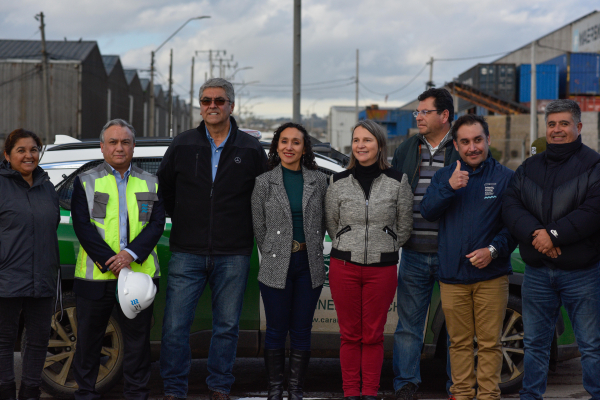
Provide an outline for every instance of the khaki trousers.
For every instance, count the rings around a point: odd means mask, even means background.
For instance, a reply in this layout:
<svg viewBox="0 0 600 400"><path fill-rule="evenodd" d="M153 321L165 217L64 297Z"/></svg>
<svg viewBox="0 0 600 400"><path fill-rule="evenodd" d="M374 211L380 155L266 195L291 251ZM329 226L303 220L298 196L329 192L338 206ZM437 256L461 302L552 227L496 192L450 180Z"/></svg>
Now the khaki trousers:
<svg viewBox="0 0 600 400"><path fill-rule="evenodd" d="M478 386L477 395L477 400L500 400L500 391L499 386L502 363L502 353L500 339L508 296L508 275L491 280L470 284L450 284L440 283L442 307L444 312L451 345L449 350L453 385L449 390L457 400L472 400L476 395L476 385ZM477 339L478 355L477 376L474 369L474 335Z"/></svg>

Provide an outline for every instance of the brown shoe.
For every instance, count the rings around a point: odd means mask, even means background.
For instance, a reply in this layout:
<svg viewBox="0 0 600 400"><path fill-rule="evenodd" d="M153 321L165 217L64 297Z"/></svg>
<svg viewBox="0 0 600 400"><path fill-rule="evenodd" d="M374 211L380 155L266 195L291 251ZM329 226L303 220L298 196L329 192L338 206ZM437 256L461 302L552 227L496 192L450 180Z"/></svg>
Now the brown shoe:
<svg viewBox="0 0 600 400"><path fill-rule="evenodd" d="M216 391L210 391L210 396L211 400L230 400L229 394Z"/></svg>

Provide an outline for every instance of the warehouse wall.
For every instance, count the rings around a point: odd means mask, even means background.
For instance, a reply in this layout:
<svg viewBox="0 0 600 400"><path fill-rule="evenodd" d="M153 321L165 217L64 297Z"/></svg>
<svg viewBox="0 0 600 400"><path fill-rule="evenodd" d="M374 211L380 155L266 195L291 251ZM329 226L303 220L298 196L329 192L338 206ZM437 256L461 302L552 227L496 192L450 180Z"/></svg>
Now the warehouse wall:
<svg viewBox="0 0 600 400"><path fill-rule="evenodd" d="M39 61L26 61L10 62L0 61L0 82L6 83L0 86L0 133L5 136L15 129L22 128L32 131L43 137L46 130L42 67ZM78 137L78 124L79 94L79 76L81 65L77 62L71 62L49 61L50 114L51 130L52 135L63 134ZM51 142L55 141L52 136Z"/></svg>

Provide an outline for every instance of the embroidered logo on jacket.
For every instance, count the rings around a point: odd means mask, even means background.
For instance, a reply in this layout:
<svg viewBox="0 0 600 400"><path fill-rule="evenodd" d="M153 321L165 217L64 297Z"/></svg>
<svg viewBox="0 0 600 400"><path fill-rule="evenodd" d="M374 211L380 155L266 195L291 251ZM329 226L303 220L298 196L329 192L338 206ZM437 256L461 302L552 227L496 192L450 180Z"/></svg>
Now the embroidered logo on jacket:
<svg viewBox="0 0 600 400"><path fill-rule="evenodd" d="M497 197L494 192L496 183L485 183L484 186L484 191L485 189L484 196L484 200L487 199L493 199L497 198Z"/></svg>
<svg viewBox="0 0 600 400"><path fill-rule="evenodd" d="M551 234L557 238L558 238L558 234L556 230L551 230Z"/></svg>

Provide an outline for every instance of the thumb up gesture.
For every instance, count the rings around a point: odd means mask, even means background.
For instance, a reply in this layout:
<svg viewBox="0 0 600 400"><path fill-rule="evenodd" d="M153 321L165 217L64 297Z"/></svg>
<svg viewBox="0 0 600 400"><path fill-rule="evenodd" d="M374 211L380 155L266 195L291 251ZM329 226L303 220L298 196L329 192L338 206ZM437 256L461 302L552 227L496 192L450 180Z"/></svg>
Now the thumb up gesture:
<svg viewBox="0 0 600 400"><path fill-rule="evenodd" d="M458 190L459 189L467 186L469 178L469 173L466 171L460 171L461 165L459 160L457 160L457 165L455 170L449 180L449 183L454 190Z"/></svg>

